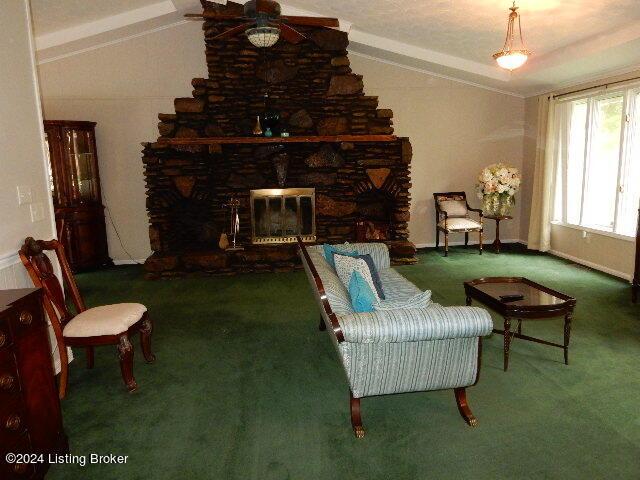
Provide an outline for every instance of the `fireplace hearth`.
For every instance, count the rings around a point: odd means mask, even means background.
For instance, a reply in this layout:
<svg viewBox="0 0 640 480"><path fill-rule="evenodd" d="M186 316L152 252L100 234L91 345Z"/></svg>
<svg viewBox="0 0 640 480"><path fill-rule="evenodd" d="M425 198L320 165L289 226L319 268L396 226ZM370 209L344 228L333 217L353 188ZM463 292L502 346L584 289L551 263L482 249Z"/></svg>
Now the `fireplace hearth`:
<svg viewBox="0 0 640 480"><path fill-rule="evenodd" d="M338 242L381 239L388 244L394 264L415 263L415 247L409 241L411 142L393 135L392 110L378 108L378 98L364 95L362 77L351 71L347 51L348 37L343 31L311 27L299 27L308 39L295 45L280 41L262 53L243 36L214 40L219 32L233 24L226 21L206 20L203 24L208 77L192 79L193 97L174 99L175 112L158 115L160 136L156 142L145 144L143 150L152 255L145 263L148 278L169 277L194 272L221 274L291 270L300 266L293 241L299 233L307 242ZM253 136L256 117L264 112L264 95L269 94L269 109L279 113L280 128L290 132L287 138ZM228 233L229 213L224 206L231 197L239 200L237 241L245 250L230 251L219 248L220 233ZM222 13L238 11L240 5L228 1L226 6L203 1L204 9Z"/></svg>

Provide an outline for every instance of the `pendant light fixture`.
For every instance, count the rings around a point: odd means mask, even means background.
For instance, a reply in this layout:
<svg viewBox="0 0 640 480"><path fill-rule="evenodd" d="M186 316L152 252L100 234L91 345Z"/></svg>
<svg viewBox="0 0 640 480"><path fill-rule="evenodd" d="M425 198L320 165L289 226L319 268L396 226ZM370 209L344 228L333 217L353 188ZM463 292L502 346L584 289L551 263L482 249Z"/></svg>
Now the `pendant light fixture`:
<svg viewBox="0 0 640 480"><path fill-rule="evenodd" d="M267 19L258 18L256 27L248 29L245 33L252 44L259 48L267 48L273 46L279 40L280 34L280 29L274 26L269 26Z"/></svg>
<svg viewBox="0 0 640 480"><path fill-rule="evenodd" d="M510 9L506 38L502 50L494 54L493 57L497 62L500 67L507 69L511 71L522 66L527 60L532 53L525 48L521 29L520 16L517 11L518 9L514 0L513 5ZM519 42L515 42L515 24L517 20Z"/></svg>

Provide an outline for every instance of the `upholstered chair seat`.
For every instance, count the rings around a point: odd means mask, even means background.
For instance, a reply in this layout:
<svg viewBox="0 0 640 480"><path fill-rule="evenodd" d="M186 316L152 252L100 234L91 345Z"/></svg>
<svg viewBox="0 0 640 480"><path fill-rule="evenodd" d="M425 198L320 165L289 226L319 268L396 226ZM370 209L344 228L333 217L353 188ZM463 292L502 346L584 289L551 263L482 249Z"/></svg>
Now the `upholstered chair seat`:
<svg viewBox="0 0 640 480"><path fill-rule="evenodd" d="M108 335L116 335L126 331L133 325L141 319L147 309L144 305L136 303L121 303L90 308L78 314L69 321L64 327L63 332L65 337L90 337Z"/></svg>
<svg viewBox="0 0 640 480"><path fill-rule="evenodd" d="M450 231L456 231L460 232L471 231L475 231L481 229L482 225L478 222L474 220L467 218L449 218L449 219L440 221L437 225L441 228Z"/></svg>

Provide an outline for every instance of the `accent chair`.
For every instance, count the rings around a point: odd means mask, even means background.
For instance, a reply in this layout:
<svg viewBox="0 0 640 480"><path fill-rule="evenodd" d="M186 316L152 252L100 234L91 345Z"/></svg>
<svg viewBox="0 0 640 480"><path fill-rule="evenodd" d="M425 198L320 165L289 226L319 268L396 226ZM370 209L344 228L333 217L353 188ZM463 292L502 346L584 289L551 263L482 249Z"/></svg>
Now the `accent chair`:
<svg viewBox="0 0 640 480"><path fill-rule="evenodd" d="M449 239L448 239L449 233L465 233L465 247L468 246L469 236L469 232L478 232L479 244L478 242L479 253L481 256L483 248L483 213L481 209L472 208L468 203L465 192L445 192L441 193L433 193L436 212L436 249L439 249L440 232L444 233L445 241L444 245L445 249L445 257L448 256ZM478 221L471 218L469 212L476 212L480 216Z"/></svg>
<svg viewBox="0 0 640 480"><path fill-rule="evenodd" d="M61 370L59 386L59 398L65 398L68 380L68 367L67 346L85 347L88 368L94 368L94 347L101 345L116 345L122 376L128 391L133 392L138 386L133 375L133 346L130 338L139 331L143 357L148 364L156 360L151 351L151 338L153 324L144 305L136 303L123 303L87 308L73 276L61 242L57 240L43 241L28 237L19 252L20 258L35 286L43 289L44 294L43 298L44 308L54 330L61 360ZM63 287L55 274L47 252L54 251L60 265L63 279L76 312L71 312L65 299Z"/></svg>

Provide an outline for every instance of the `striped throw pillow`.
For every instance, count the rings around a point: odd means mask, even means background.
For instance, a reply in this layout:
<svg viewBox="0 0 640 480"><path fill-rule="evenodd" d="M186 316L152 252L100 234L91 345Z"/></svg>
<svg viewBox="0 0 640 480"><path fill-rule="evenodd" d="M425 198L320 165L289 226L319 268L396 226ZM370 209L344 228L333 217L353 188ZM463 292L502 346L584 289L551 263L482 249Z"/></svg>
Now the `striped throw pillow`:
<svg viewBox="0 0 640 480"><path fill-rule="evenodd" d="M367 283L371 289L375 298L376 303L380 302L380 298L376 290L368 264L365 260L357 257L353 257L338 254L334 255L336 272L341 281L348 290L353 271L357 271Z"/></svg>

